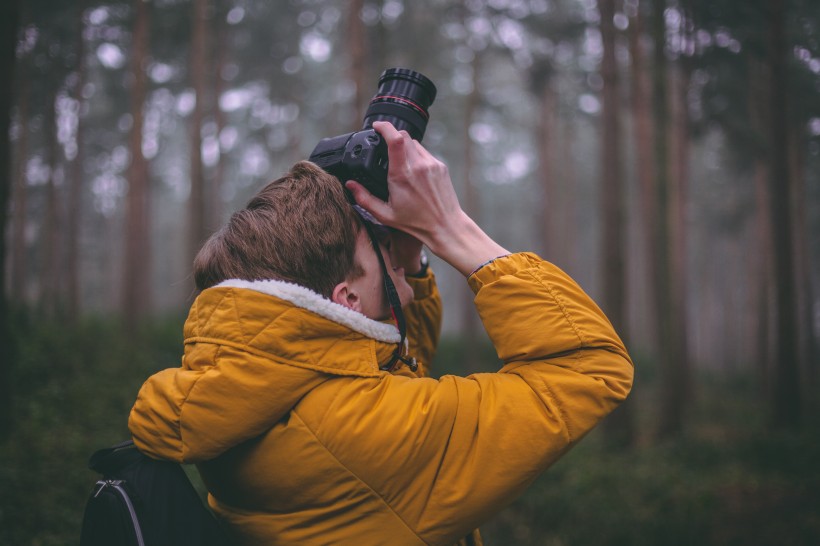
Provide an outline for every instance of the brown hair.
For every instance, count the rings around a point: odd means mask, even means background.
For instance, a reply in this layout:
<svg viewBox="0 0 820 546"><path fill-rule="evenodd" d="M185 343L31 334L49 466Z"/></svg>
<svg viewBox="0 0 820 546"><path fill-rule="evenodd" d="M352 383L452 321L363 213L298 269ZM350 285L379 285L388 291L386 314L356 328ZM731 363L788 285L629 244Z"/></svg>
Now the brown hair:
<svg viewBox="0 0 820 546"><path fill-rule="evenodd" d="M297 283L329 298L335 285L349 277L361 275L361 269L353 259L361 221L355 211L345 198L344 189L337 179L310 162L302 161L293 166L289 173L269 184L250 200L246 208L234 213L226 225L208 239L194 260L194 276L197 289L203 290L229 279L257 280L274 279Z"/></svg>

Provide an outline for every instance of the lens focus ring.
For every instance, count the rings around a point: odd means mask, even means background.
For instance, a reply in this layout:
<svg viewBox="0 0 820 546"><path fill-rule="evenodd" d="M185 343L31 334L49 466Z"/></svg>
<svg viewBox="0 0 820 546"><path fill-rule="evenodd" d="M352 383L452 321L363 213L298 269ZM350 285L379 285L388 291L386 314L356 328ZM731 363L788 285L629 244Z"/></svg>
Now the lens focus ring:
<svg viewBox="0 0 820 546"><path fill-rule="evenodd" d="M378 92L372 99L364 118L364 129L371 128L374 121L389 121L399 130L405 130L415 139L420 141L424 135L429 117L428 109L435 99L437 91L434 84L422 74L408 69L398 68L392 68L384 71L379 80Z"/></svg>

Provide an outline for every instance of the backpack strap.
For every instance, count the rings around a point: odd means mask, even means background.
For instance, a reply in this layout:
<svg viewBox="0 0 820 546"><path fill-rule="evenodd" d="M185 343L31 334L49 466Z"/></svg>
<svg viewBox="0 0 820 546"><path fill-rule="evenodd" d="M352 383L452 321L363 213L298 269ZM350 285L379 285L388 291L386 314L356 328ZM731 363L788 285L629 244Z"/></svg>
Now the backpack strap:
<svg viewBox="0 0 820 546"><path fill-rule="evenodd" d="M132 440L128 440L117 444L108 448L101 449L93 453L89 459L88 466L90 469L101 474L106 478L118 473L123 469L134 463L135 463L146 457L137 449Z"/></svg>

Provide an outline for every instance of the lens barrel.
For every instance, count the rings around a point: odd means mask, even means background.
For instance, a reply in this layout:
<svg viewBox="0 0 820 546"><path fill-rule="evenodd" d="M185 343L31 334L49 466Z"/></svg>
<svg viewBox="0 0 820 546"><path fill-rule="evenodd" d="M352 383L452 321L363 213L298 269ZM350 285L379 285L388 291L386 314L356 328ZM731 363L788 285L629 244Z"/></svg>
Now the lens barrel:
<svg viewBox="0 0 820 546"><path fill-rule="evenodd" d="M420 73L409 69L399 68L391 68L384 71L380 77L377 94L372 98L364 118L363 129L371 129L373 121L390 121L397 130L406 130L412 138L421 141L424 135L429 117L428 109L435 99L437 91L432 81Z"/></svg>

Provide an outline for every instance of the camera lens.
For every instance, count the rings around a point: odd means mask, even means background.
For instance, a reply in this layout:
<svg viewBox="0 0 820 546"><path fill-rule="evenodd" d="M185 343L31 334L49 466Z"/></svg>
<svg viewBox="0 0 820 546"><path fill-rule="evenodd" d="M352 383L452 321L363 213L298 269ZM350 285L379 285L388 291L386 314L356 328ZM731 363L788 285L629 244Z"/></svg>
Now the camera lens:
<svg viewBox="0 0 820 546"><path fill-rule="evenodd" d="M363 129L371 129L373 121L390 121L397 130L406 130L412 138L421 141L424 135L429 117L427 110L435 99L437 90L431 80L419 73L408 69L398 68L391 68L384 71L379 80L377 93L372 99L365 115Z"/></svg>

